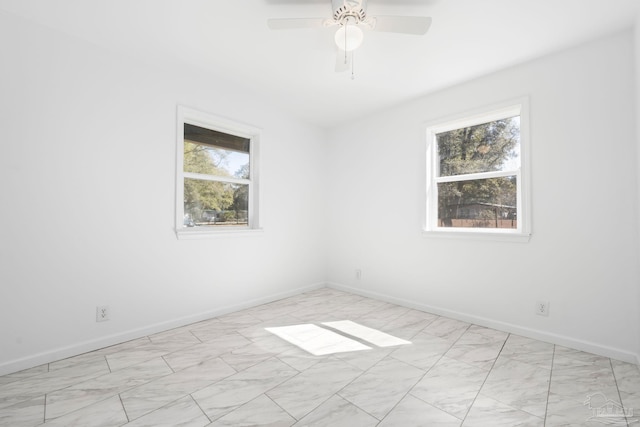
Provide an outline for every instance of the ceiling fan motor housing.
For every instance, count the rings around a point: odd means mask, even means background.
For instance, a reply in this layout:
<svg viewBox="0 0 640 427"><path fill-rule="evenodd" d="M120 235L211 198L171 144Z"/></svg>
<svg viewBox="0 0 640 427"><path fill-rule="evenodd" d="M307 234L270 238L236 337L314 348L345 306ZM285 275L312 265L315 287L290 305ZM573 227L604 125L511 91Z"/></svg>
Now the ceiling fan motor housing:
<svg viewBox="0 0 640 427"><path fill-rule="evenodd" d="M333 18L338 23L342 23L349 18L354 18L357 24L358 23L365 20L366 16L366 0L332 0Z"/></svg>

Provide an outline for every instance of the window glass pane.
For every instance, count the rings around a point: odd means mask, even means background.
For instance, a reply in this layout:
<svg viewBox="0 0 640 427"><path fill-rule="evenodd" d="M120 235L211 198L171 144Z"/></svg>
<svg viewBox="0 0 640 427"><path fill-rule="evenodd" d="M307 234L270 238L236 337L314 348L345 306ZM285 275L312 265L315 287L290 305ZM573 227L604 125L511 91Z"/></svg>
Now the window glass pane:
<svg viewBox="0 0 640 427"><path fill-rule="evenodd" d="M248 193L249 189L247 184L234 184L185 178L184 185L184 227L209 226L248 225Z"/></svg>
<svg viewBox="0 0 640 427"><path fill-rule="evenodd" d="M520 118L519 116L440 133L436 135L439 160L439 176L448 176L484 172L514 170L520 167Z"/></svg>
<svg viewBox="0 0 640 427"><path fill-rule="evenodd" d="M184 171L188 172L219 176L242 178L249 179L249 153L229 150L209 145L185 140L184 143Z"/></svg>
<svg viewBox="0 0 640 427"><path fill-rule="evenodd" d="M438 183L438 227L491 228L506 228L510 229L517 228L517 187L516 176L443 183Z"/></svg>

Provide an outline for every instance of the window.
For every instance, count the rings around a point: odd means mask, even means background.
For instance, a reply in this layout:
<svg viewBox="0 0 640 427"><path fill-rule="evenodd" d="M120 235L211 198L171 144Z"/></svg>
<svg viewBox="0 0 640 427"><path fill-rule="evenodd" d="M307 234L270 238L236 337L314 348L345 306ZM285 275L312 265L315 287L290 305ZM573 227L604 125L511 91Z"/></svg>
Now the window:
<svg viewBox="0 0 640 427"><path fill-rule="evenodd" d="M188 237L197 237L258 229L258 196L257 157L259 133L256 129L182 107L178 107L176 232L179 238Z"/></svg>
<svg viewBox="0 0 640 427"><path fill-rule="evenodd" d="M427 126L427 212L426 229L427 235L462 237L490 237L502 239L528 240L530 232L529 197L528 186L528 127L527 100L522 100L519 104L493 109L489 112L460 117Z"/></svg>

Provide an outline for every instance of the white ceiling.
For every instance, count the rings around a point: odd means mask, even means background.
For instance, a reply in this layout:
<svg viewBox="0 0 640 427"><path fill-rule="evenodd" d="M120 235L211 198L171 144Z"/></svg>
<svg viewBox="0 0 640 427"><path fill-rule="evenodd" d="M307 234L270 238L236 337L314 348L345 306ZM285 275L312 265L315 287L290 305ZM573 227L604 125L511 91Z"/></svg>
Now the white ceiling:
<svg viewBox="0 0 640 427"><path fill-rule="evenodd" d="M334 73L335 45L332 37L336 28L270 31L266 25L267 18L330 17L331 11L330 0L0 0L0 9L21 16L132 57L159 64L180 64L201 69L216 78L236 81L253 93L289 110L302 119L324 127L334 126L370 113L491 72L631 27L640 12L640 0L369 0L368 15L415 15L433 17L433 23L426 36L415 36L365 31L365 42L355 55L355 79L351 80L350 73Z"/></svg>

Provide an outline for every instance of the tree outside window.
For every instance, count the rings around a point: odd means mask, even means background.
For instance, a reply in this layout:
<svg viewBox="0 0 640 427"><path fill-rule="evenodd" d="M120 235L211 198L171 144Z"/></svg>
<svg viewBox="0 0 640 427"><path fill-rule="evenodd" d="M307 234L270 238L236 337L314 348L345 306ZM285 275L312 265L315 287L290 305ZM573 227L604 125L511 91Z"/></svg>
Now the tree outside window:
<svg viewBox="0 0 640 427"><path fill-rule="evenodd" d="M520 166L519 151L520 122L519 117L513 117L436 134L440 177L456 177L455 181L438 183L438 226L443 227L517 228L517 178L516 174L499 177L472 179L464 179L488 172L516 171Z"/></svg>
<svg viewBox="0 0 640 427"><path fill-rule="evenodd" d="M236 231L259 230L258 219L257 156L258 130L179 106L178 111L178 157L176 219L176 231L179 238L195 236L213 235L217 230Z"/></svg>
<svg viewBox="0 0 640 427"><path fill-rule="evenodd" d="M523 161L522 126L521 105L485 114L444 123L429 127L428 134L429 151L427 206L427 231L455 231L513 233L528 234L528 218L524 211Z"/></svg>

